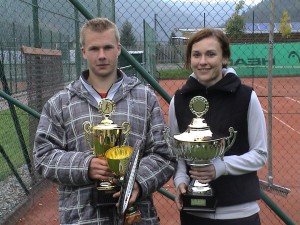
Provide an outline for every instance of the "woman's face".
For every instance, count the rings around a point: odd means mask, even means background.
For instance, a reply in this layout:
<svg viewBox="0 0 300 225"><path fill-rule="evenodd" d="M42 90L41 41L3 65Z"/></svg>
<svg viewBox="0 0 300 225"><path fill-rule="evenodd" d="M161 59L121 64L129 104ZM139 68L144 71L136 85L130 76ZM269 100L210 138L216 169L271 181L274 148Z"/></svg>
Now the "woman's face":
<svg viewBox="0 0 300 225"><path fill-rule="evenodd" d="M192 45L191 54L191 68L197 79L200 83L207 87L211 86L218 82L218 81L222 79L222 65L228 63L228 58L223 58L221 46L217 39L213 37L208 37L197 42Z"/></svg>

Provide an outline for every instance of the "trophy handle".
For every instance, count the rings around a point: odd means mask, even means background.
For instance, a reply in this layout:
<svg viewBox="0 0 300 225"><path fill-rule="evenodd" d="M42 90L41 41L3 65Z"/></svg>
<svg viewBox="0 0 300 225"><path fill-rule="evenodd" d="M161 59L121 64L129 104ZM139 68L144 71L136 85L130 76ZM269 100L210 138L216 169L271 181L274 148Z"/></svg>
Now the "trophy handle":
<svg viewBox="0 0 300 225"><path fill-rule="evenodd" d="M225 153L231 148L234 143L236 139L237 130L236 132L233 127L230 127L229 130L230 136L229 136L226 138L224 139L228 142L225 143L225 148L221 157L222 158L223 158Z"/></svg>
<svg viewBox="0 0 300 225"><path fill-rule="evenodd" d="M90 138L89 137L92 132L91 130L92 126L90 122L89 121L85 121L83 124L83 128L85 132L85 135L86 141L91 150L93 150L93 154L95 154L93 147L90 142Z"/></svg>
<svg viewBox="0 0 300 225"><path fill-rule="evenodd" d="M124 130L123 133L125 138L124 139L123 145L125 145L127 141L128 136L131 129L131 127L129 123L130 122L124 121L126 122L123 122L121 126Z"/></svg>

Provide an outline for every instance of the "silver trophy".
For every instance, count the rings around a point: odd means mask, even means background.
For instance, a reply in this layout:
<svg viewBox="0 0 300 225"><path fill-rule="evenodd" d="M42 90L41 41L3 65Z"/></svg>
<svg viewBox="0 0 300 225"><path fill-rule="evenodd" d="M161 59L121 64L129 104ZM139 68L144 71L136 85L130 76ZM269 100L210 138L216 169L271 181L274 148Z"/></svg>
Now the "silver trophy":
<svg viewBox="0 0 300 225"><path fill-rule="evenodd" d="M194 118L186 131L178 135L170 136L169 132L168 130L165 136L168 144L177 159L184 159L188 166L200 167L210 165L214 159L219 157L223 159L225 152L230 149L235 141L237 132L231 127L229 129L229 137L215 138L214 137L208 125L202 117L208 110L209 106L207 99L201 96L196 96L191 99L189 106L192 113L196 115L196 118ZM214 212L216 207L217 200L214 195L214 192L208 183L203 184L197 180L192 179L189 184L187 193L182 196L183 206L182 210L189 211Z"/></svg>

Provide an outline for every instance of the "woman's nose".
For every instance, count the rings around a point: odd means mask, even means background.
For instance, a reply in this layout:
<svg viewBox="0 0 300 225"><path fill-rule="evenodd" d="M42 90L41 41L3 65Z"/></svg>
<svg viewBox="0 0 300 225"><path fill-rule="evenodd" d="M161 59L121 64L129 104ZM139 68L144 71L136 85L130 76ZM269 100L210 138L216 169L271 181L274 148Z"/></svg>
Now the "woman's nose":
<svg viewBox="0 0 300 225"><path fill-rule="evenodd" d="M206 57L205 56L201 56L199 59L199 63L202 64L206 64Z"/></svg>

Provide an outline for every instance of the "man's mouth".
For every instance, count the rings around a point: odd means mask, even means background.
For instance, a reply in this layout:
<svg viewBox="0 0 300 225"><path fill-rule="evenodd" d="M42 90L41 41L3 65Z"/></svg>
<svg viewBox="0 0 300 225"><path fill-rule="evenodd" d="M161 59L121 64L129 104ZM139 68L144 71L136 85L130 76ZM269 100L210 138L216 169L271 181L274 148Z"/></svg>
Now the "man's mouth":
<svg viewBox="0 0 300 225"><path fill-rule="evenodd" d="M104 67L108 65L109 64L99 64L96 66L100 67Z"/></svg>

